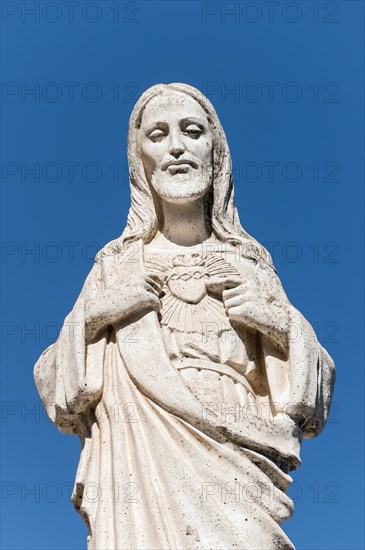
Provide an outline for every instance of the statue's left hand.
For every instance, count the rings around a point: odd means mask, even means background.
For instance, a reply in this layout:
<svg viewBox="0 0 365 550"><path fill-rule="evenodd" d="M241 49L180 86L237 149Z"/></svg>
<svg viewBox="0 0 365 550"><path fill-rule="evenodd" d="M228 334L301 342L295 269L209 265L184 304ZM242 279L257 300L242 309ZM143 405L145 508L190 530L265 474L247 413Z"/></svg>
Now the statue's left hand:
<svg viewBox="0 0 365 550"><path fill-rule="evenodd" d="M234 288L228 289L223 291L223 299L226 313L231 320L241 323L253 330L256 330L267 336L282 347L287 338L289 326L289 313L287 304L278 301L264 289L260 286L254 275L246 275L244 282Z"/></svg>

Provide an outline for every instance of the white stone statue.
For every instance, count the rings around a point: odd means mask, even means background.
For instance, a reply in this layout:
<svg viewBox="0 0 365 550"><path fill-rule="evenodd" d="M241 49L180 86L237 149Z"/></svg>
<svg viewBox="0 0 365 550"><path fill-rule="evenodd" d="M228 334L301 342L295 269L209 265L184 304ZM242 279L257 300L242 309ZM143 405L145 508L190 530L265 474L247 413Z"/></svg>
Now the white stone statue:
<svg viewBox="0 0 365 550"><path fill-rule="evenodd" d="M82 449L72 501L89 528L88 548L93 550L292 549L292 544L279 526L292 515L293 503L285 493L292 480L287 473L300 465L299 451L302 438L318 436L327 419L334 382L334 363L318 342L311 326L287 299L267 251L242 228L233 200L230 154L223 129L211 103L196 88L183 84L155 85L142 95L131 114L128 142L131 194L131 205L126 228L119 238L107 244L100 252L58 340L43 353L35 367L35 382L49 417L60 431L81 437Z"/></svg>

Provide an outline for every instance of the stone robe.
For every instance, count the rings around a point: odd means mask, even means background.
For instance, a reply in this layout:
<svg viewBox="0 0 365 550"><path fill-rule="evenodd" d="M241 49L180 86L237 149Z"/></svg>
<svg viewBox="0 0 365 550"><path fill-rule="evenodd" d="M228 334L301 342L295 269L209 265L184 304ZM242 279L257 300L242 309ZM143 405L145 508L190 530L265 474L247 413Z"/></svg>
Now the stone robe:
<svg viewBox="0 0 365 550"><path fill-rule="evenodd" d="M44 352L35 367L35 379L40 396L51 420L62 432L80 436L82 450L72 501L89 527L88 548L95 550L129 549L148 550L164 549L199 550L294 548L279 524L291 516L294 506L285 493L292 480L287 473L300 465L299 451L302 438L312 438L319 434L327 418L333 385L334 367L331 358L319 344L311 326L288 301L273 268L236 254L235 248L223 245L224 259L244 278L246 270L254 270L260 284L290 310L290 326L287 351L279 348L269 337L226 320L225 326L219 326L219 298L215 297L217 316L206 308L207 331L177 329L170 317L144 310L118 326L103 331L91 342L85 342L85 314L87 301L95 298L101 289L153 266L154 251L149 251L141 240L126 249L123 258L100 257L93 267L57 341Z"/></svg>

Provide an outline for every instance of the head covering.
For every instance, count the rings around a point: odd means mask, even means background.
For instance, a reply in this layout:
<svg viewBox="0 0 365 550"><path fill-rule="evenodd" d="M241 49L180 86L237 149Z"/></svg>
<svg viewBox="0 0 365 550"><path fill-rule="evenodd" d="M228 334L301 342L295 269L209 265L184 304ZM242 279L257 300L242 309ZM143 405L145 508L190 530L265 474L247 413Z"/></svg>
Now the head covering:
<svg viewBox="0 0 365 550"><path fill-rule="evenodd" d="M213 134L213 159L212 188L205 198L205 214L216 237L223 242L229 242L240 247L244 256L272 266L270 253L242 228L237 210L234 205L234 191L233 187L231 157L226 137L219 119L211 102L197 89L189 85L179 83L153 85L144 92L137 102L130 117L128 135L128 159L130 174L131 204L125 229L119 238L109 243L99 252L98 257L118 253L129 244L141 238L145 243L150 242L162 226L163 214L161 201L149 184L145 175L140 147L139 132L144 109L149 101L153 98L176 92L189 95L198 102L205 112Z"/></svg>

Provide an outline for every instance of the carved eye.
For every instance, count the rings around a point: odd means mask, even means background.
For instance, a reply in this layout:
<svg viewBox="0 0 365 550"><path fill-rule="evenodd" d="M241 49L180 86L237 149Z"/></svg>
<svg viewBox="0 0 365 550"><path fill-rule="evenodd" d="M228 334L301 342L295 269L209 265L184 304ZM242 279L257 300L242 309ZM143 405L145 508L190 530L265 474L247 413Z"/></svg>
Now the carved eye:
<svg viewBox="0 0 365 550"><path fill-rule="evenodd" d="M165 134L163 130L159 128L154 129L149 135L149 139L154 142L160 142L165 135Z"/></svg>
<svg viewBox="0 0 365 550"><path fill-rule="evenodd" d="M201 136L202 132L202 128L195 124L189 124L185 129L185 133L190 137L193 139L197 139Z"/></svg>

